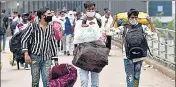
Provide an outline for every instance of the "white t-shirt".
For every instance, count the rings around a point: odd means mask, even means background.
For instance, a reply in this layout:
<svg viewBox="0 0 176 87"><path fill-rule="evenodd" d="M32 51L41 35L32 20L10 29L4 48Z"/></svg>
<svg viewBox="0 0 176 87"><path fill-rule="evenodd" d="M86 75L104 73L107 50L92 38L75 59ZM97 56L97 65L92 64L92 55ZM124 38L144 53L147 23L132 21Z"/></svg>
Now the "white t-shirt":
<svg viewBox="0 0 176 87"><path fill-rule="evenodd" d="M22 23L18 23L20 24L17 24L16 28L14 34L15 32L15 34L21 30L27 29L25 28L30 24L28 23L24 24ZM23 25L22 26L18 26L21 24Z"/></svg>

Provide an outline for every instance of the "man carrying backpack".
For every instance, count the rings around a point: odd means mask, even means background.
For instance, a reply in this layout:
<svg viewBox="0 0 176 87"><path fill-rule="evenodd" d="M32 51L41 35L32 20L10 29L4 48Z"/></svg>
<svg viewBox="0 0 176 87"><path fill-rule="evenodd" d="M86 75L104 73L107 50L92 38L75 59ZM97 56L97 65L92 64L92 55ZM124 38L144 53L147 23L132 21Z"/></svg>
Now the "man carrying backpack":
<svg viewBox="0 0 176 87"><path fill-rule="evenodd" d="M127 87L138 87L139 83L140 76L142 64L144 57L148 56L147 55L147 50L149 50L146 38L146 35L151 35L155 34L151 32L149 28L145 25L140 24L137 20L138 20L138 16L139 12L138 11L134 9L130 9L128 13L127 12L129 23L130 24L125 24L119 27L116 30L117 33L123 34L123 39L124 37L123 43L123 47L124 61L126 75ZM155 28L154 28L150 17L145 18L147 19L151 26L153 32L155 32Z"/></svg>
<svg viewBox="0 0 176 87"><path fill-rule="evenodd" d="M8 25L8 18L5 14L5 10L2 10L1 16L1 20L0 33L1 39L2 37L3 45L2 52L5 52L6 38L6 33Z"/></svg>
<svg viewBox="0 0 176 87"><path fill-rule="evenodd" d="M27 26L29 25L28 17L29 17L29 14L28 13L23 13L23 15L22 15L22 22L19 23L19 24L17 24L14 34L18 33L19 32L23 30L26 29ZM16 58L15 59L16 59L16 61L19 61L20 63L21 63L22 68L24 66L24 63L23 62L20 62L18 59L20 59L20 58L18 58L19 56L17 55L15 56ZM27 71L29 68L28 68L28 64L25 63L25 67L24 67ZM15 54L14 54L15 55ZM24 58L24 57L23 57ZM24 60L24 59L23 59Z"/></svg>

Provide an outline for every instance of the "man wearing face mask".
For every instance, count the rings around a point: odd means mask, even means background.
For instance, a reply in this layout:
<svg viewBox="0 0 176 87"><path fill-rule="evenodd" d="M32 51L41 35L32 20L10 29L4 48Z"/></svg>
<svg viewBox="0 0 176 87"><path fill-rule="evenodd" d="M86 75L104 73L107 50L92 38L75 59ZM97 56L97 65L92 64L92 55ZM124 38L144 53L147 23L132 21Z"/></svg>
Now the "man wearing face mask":
<svg viewBox="0 0 176 87"><path fill-rule="evenodd" d="M23 13L22 18L22 22L18 24L17 24L14 34L15 34L21 31L22 30L26 29L26 28L29 24L29 23L28 19L29 15L28 13ZM27 62L26 64L25 62L25 67L24 67L27 71L29 69L28 66ZM23 62L24 64L24 61L16 60L20 62L22 67L24 66ZM18 57L18 55L17 55L13 57ZM19 59L20 59L20 58L19 57Z"/></svg>
<svg viewBox="0 0 176 87"><path fill-rule="evenodd" d="M75 26L75 31L77 27L78 26L87 27L91 26L92 27L101 27L101 19L98 19L94 16L96 15L95 8L95 3L92 1L86 1L84 4L85 12L85 16L84 14L83 20L78 21ZM91 82L91 87L98 87L99 85L99 73L95 72L88 71L84 69L80 68L79 70L81 83L81 87L88 87L89 79L89 72L91 75L91 80L90 78Z"/></svg>
<svg viewBox="0 0 176 87"><path fill-rule="evenodd" d="M101 20L102 20L102 24L103 26L101 27L105 30L107 37L106 35L107 38L106 43L106 47L110 49L111 49L111 36L112 38L111 34L112 36L111 30L111 26L113 22L113 18L112 18L110 10L107 8L105 8L104 11L105 11L105 15L103 16Z"/></svg>
<svg viewBox="0 0 176 87"><path fill-rule="evenodd" d="M119 34L123 34L123 39L124 37L123 43L123 47L124 61L126 76L127 87L137 87L139 86L139 82L141 70L143 60L146 56L148 47L147 42L145 38L145 35L149 35L150 36L155 34L157 33L152 33L157 31L154 28L150 17L148 17L146 18L151 26L151 28L153 32L151 32L149 28L145 25L138 23L138 16L139 12L138 11L134 9L130 9L128 13L127 12L129 23L127 24L125 24L117 28L116 31ZM140 43L140 45L134 44L133 43L137 42L137 43L139 42L141 38L138 38L140 37L144 38ZM134 35L132 32L134 32L137 31L137 34ZM132 37L131 39L129 38ZM132 56L135 55L137 56ZM129 44L130 42L130 46ZM142 52L141 50L142 48ZM132 48L134 49L131 49ZM138 50L135 50L136 49ZM136 51L133 51L134 50Z"/></svg>
<svg viewBox="0 0 176 87"><path fill-rule="evenodd" d="M25 60L26 63L31 64L32 85L32 87L40 87L39 84L40 76L40 72L41 74L43 83L43 87L49 87L48 82L49 84L49 72L51 68L52 61L50 60L53 58L57 58L57 42L54 37L54 31L52 27L53 26L48 23L52 21L52 17L51 12L49 9L50 8L42 8L37 12L37 16L41 19L40 20L38 24L30 23L28 27L26 28L27 30L25 34L23 34L21 42L22 44L22 51L24 52ZM29 41L31 42L30 46L28 42Z"/></svg>

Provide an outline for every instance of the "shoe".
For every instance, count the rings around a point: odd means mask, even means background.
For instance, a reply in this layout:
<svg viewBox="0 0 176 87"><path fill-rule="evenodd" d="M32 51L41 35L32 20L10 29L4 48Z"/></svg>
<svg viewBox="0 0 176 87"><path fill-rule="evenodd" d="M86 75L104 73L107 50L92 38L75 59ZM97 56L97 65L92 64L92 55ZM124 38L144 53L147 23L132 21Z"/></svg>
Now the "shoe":
<svg viewBox="0 0 176 87"><path fill-rule="evenodd" d="M70 52L68 50L67 52L67 56L70 56Z"/></svg>
<svg viewBox="0 0 176 87"><path fill-rule="evenodd" d="M26 67L25 70L29 70L30 69Z"/></svg>

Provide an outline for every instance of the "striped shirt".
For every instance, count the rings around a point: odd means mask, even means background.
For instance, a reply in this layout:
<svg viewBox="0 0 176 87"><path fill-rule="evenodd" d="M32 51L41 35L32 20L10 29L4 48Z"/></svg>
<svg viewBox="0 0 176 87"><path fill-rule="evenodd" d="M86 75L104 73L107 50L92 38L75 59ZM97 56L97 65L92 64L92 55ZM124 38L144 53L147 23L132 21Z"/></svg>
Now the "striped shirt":
<svg viewBox="0 0 176 87"><path fill-rule="evenodd" d="M40 24L36 24L36 28L34 29L32 24L31 22L27 28L26 27L27 31L26 32L22 37L21 44L22 42L22 49L24 52L28 51L29 47L28 49L28 41L30 41L32 45L31 44L30 52L35 55L41 56L42 60L49 60L53 57L57 57L57 45L56 41L54 37L54 33L53 29L51 25L48 25L46 31L44 32L40 26L38 25ZM30 38L31 37L33 38Z"/></svg>

